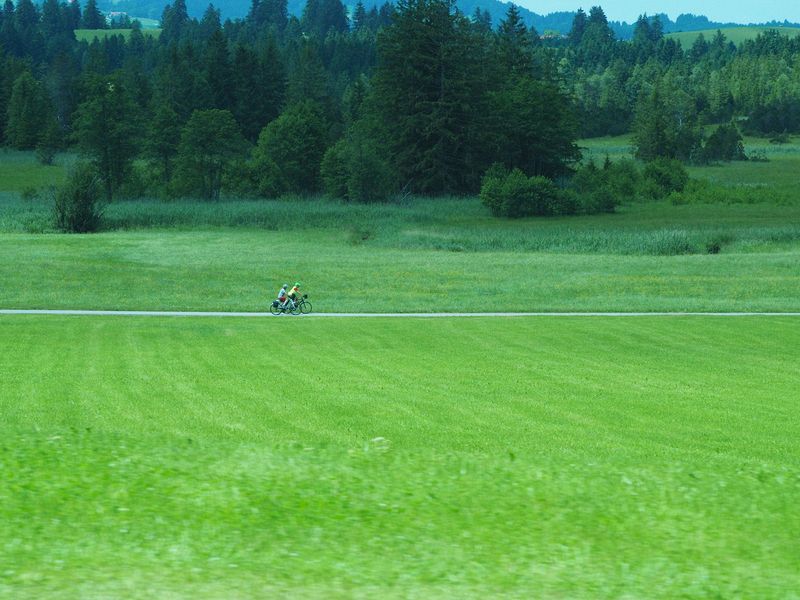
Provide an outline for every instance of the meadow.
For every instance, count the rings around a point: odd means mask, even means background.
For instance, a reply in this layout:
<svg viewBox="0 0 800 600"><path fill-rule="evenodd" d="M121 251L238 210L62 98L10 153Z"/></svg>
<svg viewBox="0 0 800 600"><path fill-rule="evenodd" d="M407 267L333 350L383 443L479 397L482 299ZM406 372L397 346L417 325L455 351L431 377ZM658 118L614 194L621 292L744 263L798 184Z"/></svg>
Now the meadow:
<svg viewBox="0 0 800 600"><path fill-rule="evenodd" d="M800 460L797 453L800 326L793 318L685 318L339 319L212 319L0 317L0 469L0 596L19 598L449 597L694 598L723 597L788 598L800 587L800 518L793 508L800 493Z"/></svg>
<svg viewBox="0 0 800 600"><path fill-rule="evenodd" d="M706 41L711 41L719 30L725 37L726 41L732 42L738 46L748 40L754 40L760 35L772 31L776 31L783 35L794 37L800 35L800 28L794 27L773 27L751 26L742 26L740 27L731 27L719 29L712 29L699 31L677 32L665 34L665 37L677 40L683 48L687 49L691 47L697 38L701 34L705 37Z"/></svg>
<svg viewBox="0 0 800 600"><path fill-rule="evenodd" d="M794 507L800 494L799 422L800 320L790 317L745 317L343 319L279 317L256 319L0 316L0 598L453 598L517 597L792 598L800 586L800 519ZM790 170L800 155L793 144L769 149L771 162L704 167L692 174L731 182L731 195L715 203L627 202L613 215L511 221L492 218L476 198L415 198L382 205L356 206L321 200L118 201L107 206L103 233L69 236L52 232L49 199L32 191L58 182L71 158L63 155L53 169L38 168L25 153L3 154L0 173L25 177L0 177L0 307L262 311L282 283L300 279L318 311L800 311L800 206ZM584 142L589 157L629 155L629 140L616 138Z"/></svg>

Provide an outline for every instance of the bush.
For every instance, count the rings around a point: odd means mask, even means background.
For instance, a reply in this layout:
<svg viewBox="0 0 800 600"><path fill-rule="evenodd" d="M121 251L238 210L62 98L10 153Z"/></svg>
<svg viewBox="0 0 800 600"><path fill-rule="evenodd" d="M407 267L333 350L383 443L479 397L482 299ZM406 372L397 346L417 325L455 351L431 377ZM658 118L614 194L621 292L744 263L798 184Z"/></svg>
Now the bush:
<svg viewBox="0 0 800 600"><path fill-rule="evenodd" d="M65 184L54 193L54 224L57 229L65 232L76 233L84 233L97 231L100 226L105 206L101 200L102 192L100 177L92 167L84 164L77 167L70 176Z"/></svg>
<svg viewBox="0 0 800 600"><path fill-rule="evenodd" d="M490 209L493 215L511 218L517 218L529 216L547 216L573 213L574 202L548 178L540 176L528 178L519 168L504 174L502 168L494 166L484 176L480 194L481 202Z"/></svg>
<svg viewBox="0 0 800 600"><path fill-rule="evenodd" d="M646 193L654 198L662 198L673 192L682 192L686 187L689 181L689 175L682 163L678 160L661 158L652 161L646 164L643 174L645 180L644 184Z"/></svg>

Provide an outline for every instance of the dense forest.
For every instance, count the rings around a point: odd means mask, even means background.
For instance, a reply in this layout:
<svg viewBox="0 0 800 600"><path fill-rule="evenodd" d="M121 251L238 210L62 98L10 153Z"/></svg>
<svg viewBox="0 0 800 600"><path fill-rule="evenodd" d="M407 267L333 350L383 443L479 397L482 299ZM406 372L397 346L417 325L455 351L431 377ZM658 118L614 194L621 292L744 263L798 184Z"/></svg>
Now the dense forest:
<svg viewBox="0 0 800 600"><path fill-rule="evenodd" d="M57 151L72 148L92 163L106 197L147 195L219 197L221 193L275 195L320 193L357 201L380 199L391 193L460 194L477 192L485 173L513 172L558 187L573 174L579 154L577 138L633 132L639 159L694 161L743 158L739 130L768 136L800 131L800 40L770 32L736 47L720 33L685 49L665 35L660 17L640 17L630 42L618 39L600 6L576 14L566 38L545 38L525 24L513 4L497 24L481 8L465 16L448 0L407 0L366 9L360 2L350 17L340 0L307 0L300 19L289 14L286 0L253 0L246 18L222 21L219 11L210 5L201 19L190 18L184 0L165 7L160 35L152 35L133 21L131 30L78 42L74 30L108 27L94 0L84 5L47 0L40 7L28 0L6 1L0 16L0 144L37 153L47 163Z"/></svg>

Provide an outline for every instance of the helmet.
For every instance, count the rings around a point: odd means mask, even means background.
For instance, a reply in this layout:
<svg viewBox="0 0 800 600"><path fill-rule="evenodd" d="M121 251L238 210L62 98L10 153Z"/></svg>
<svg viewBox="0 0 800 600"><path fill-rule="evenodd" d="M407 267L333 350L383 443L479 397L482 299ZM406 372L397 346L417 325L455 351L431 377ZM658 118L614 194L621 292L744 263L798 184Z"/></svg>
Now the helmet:
<svg viewBox="0 0 800 600"><path fill-rule="evenodd" d="M283 284L282 289L286 289L288 286L288 284Z"/></svg>
<svg viewBox="0 0 800 600"><path fill-rule="evenodd" d="M300 287L300 283L299 282L295 282L294 286L296 287Z"/></svg>

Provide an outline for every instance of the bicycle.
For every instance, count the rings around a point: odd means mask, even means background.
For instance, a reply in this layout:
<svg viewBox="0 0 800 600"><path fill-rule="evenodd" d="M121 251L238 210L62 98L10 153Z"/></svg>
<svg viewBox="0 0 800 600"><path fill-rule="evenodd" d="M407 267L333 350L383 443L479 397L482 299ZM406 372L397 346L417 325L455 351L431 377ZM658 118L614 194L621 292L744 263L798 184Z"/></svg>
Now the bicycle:
<svg viewBox="0 0 800 600"><path fill-rule="evenodd" d="M308 299L308 294L303 294L299 300L295 304L294 309L298 311L291 314L309 314L312 310L312 305Z"/></svg>
<svg viewBox="0 0 800 600"><path fill-rule="evenodd" d="M273 301L270 307L270 311L272 315L278 315L287 313L292 315L307 314L311 312L312 308L311 302L307 300L308 296L305 293L301 298L296 301L289 299L286 303L282 304L277 300Z"/></svg>

